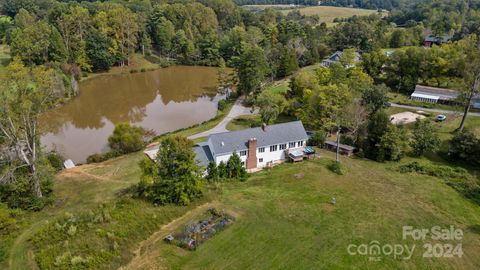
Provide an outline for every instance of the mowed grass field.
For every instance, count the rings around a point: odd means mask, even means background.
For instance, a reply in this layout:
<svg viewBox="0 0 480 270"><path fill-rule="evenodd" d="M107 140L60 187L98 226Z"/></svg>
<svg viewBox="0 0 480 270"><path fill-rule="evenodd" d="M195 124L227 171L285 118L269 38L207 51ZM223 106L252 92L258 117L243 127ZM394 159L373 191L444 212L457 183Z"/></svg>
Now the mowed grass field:
<svg viewBox="0 0 480 270"><path fill-rule="evenodd" d="M254 174L244 183L229 182L209 186L205 198L188 207L165 206L160 207L138 200L130 200L127 208L112 213L113 221L80 230L69 240L69 247L61 249L75 254L85 254L108 247L108 240L98 235L97 230L103 230L121 236L116 256L104 262L102 269L114 269L122 265L129 269L479 269L480 259L476 255L480 250L480 207L468 200L440 179L426 176L400 173L394 169L401 163L379 163L361 159L341 158L348 173L342 177L333 173L326 167L334 159L334 153L321 151L319 160L277 166L269 171L264 171ZM76 215L88 212L103 204L108 205L117 200L122 190L139 181L138 162L143 158L140 152L98 164L82 166L59 174L55 184L55 203L42 211L25 216L16 233L4 243L8 245L8 258L0 265L1 269L36 269L36 257L40 254L32 246L31 239L59 217L69 213ZM205 203L234 213L238 218L233 225L207 242L193 253L164 243L162 239L166 234L179 228L195 218L194 214L205 210ZM443 258L426 259L422 258L424 241L402 240L402 228L405 224L425 229L437 225L444 227L453 225L463 230L465 236L461 242L465 255L461 258ZM369 244L372 240L383 244L416 244L416 250L411 260L394 259L390 256L382 256L380 261L372 261L366 256L351 256L346 252L349 244ZM453 123L448 123L442 131L447 135ZM48 252L48 245L55 244L54 240L41 246ZM132 261L141 262L142 267L131 266ZM469 127L475 126L479 122L469 120ZM334 206L329 203L333 196L338 203ZM185 130L181 134L188 135L193 131ZM405 158L402 163L410 162L413 158ZM63 246L63 239L56 245ZM436 162L425 159L421 162Z"/></svg>
<svg viewBox="0 0 480 270"><path fill-rule="evenodd" d="M469 201L439 179L420 175L402 174L395 171L397 163L385 164L359 159L341 158L348 174L340 176L333 173L326 167L334 159L334 153L321 151L320 159L293 164L285 164L254 174L244 183L221 183L215 202L217 206L236 214L238 218L234 224L199 247L196 251L190 252L163 242L161 237L141 251L143 255L136 259L149 266L142 269L479 269L480 259L477 255L480 250L480 206ZM463 230L464 236L461 241L446 241L441 243L462 244L464 255L460 258L423 258L424 243L437 243L431 240L419 241L402 239L402 226L429 229L436 225L446 228L451 225ZM371 260L369 256L349 255L346 248L351 244L368 244L375 240L381 245L389 244L416 245L411 259L405 260L386 255L380 255L378 261ZM336 198L336 205L329 204L332 197Z"/></svg>
<svg viewBox="0 0 480 270"><path fill-rule="evenodd" d="M367 16L378 12L375 10L364 9L354 8L341 7L325 6L311 6L295 8L290 7L287 5L246 5L248 6L243 6L244 8L261 10L268 8L275 8L280 9L283 14L286 15L290 12L295 10L299 10L302 15L311 16L318 15L320 19L320 23L324 22L328 24L332 24L335 18L347 18L351 17L355 15L360 16Z"/></svg>

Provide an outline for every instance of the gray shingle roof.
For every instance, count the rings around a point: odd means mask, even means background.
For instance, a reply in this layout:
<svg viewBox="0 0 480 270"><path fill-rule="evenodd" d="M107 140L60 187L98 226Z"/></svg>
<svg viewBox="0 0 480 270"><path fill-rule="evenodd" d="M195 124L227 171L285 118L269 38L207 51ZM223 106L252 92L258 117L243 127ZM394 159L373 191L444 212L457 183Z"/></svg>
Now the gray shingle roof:
<svg viewBox="0 0 480 270"><path fill-rule="evenodd" d="M261 127L245 129L243 130L228 132L213 134L209 136L209 140L211 141L214 155L225 154L248 149L247 143L249 139L256 138L257 142L257 148L272 145L296 141L307 140L308 137L301 121L294 121L285 123L267 126L266 127L265 132Z"/></svg>
<svg viewBox="0 0 480 270"><path fill-rule="evenodd" d="M437 96L442 100L452 100L456 99L459 95L459 92L455 90L449 89L430 87L428 86L416 85L415 90L412 94L417 94L428 95Z"/></svg>
<svg viewBox="0 0 480 270"><path fill-rule="evenodd" d="M206 167L208 166L209 162L213 160L213 157L209 147L207 143L205 142L200 142L202 143L198 143L193 149L196 154L196 159L199 163L199 165Z"/></svg>
<svg viewBox="0 0 480 270"><path fill-rule="evenodd" d="M338 62L343 54L343 52L341 51L336 51L330 56L326 59L325 59L322 61L329 62L333 62L331 63ZM356 62L360 60L361 58L360 54L357 52L355 52L355 57L354 61Z"/></svg>

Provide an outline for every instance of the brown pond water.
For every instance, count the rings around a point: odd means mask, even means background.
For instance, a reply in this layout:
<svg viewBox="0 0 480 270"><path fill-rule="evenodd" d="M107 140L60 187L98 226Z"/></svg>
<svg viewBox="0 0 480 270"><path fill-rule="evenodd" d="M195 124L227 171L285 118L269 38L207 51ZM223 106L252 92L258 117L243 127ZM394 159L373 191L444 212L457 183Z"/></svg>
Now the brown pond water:
<svg viewBox="0 0 480 270"><path fill-rule="evenodd" d="M107 139L111 134L116 123L127 122L152 130L159 134L191 126L202 122L214 117L217 111L217 102L224 97L216 94L217 82L217 68L176 66L143 73L123 74L93 78L80 84L80 94L68 103L45 114L41 117L41 126L46 131L41 139L42 145L48 148L54 147L68 159L72 159L75 163L84 162L89 155L108 151Z"/></svg>

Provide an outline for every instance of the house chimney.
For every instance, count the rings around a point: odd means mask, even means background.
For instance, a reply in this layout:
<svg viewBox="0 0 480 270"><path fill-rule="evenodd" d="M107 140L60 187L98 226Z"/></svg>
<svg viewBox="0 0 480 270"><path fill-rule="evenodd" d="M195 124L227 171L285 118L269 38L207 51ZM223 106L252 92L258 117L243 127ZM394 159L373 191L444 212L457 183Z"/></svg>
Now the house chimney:
<svg viewBox="0 0 480 270"><path fill-rule="evenodd" d="M257 168L257 158L256 154L257 142L256 138L250 138L248 142L248 154L246 162L246 168L249 169Z"/></svg>
<svg viewBox="0 0 480 270"><path fill-rule="evenodd" d="M265 131L266 131L267 126L266 123L263 123L262 126L262 130Z"/></svg>

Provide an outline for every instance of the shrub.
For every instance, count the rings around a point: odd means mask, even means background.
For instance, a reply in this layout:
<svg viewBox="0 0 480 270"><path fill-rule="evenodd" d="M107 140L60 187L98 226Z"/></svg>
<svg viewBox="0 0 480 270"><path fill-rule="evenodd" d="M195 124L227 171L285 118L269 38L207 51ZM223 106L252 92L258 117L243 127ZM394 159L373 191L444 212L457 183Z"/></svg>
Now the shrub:
<svg viewBox="0 0 480 270"><path fill-rule="evenodd" d="M140 72L144 73L142 72L146 72L146 68L142 68L141 67Z"/></svg>
<svg viewBox="0 0 480 270"><path fill-rule="evenodd" d="M219 101L217 107L218 105L218 110L221 111L225 110L228 104L228 101L227 100L223 100L223 99Z"/></svg>
<svg viewBox="0 0 480 270"><path fill-rule="evenodd" d="M117 152L123 154L134 152L141 150L144 146L143 136L145 132L143 128L139 127L132 126L128 123L120 123L116 125L112 135L108 139L109 146L112 150Z"/></svg>
<svg viewBox="0 0 480 270"><path fill-rule="evenodd" d="M41 189L44 196L39 198L32 194L31 177L29 173L28 168L24 167L15 171L15 181L0 184L0 202L4 202L11 208L17 208L34 211L39 211L46 205L52 202L53 199L49 196L52 194L54 173L53 169L45 158L41 158L38 163L37 166L38 173L41 180Z"/></svg>
<svg viewBox="0 0 480 270"><path fill-rule="evenodd" d="M113 158L120 156L123 153L121 153L117 151L108 151L102 154L96 153L91 155L87 157L86 161L88 164L93 163L99 163L107 160Z"/></svg>
<svg viewBox="0 0 480 270"><path fill-rule="evenodd" d="M470 178L468 171L462 168L438 165L432 165L422 164L416 161L410 163L402 165L398 167L398 171L402 173L411 173L413 172L426 175L437 177L445 179L463 179Z"/></svg>
<svg viewBox="0 0 480 270"><path fill-rule="evenodd" d="M454 188L459 192L476 203L480 205L480 187L476 179L463 168L446 166L438 165L433 165L421 164L415 161L398 167L397 170L403 173L417 173L431 176L438 177L445 180L447 184Z"/></svg>
<svg viewBox="0 0 480 270"><path fill-rule="evenodd" d="M46 158L50 164L54 169L56 172L61 171L64 167L63 163L65 159L63 156L56 151L54 149L46 154Z"/></svg>
<svg viewBox="0 0 480 270"><path fill-rule="evenodd" d="M328 164L327 168L331 171L339 175L344 175L345 173L343 167L340 162L334 161L329 164Z"/></svg>
<svg viewBox="0 0 480 270"><path fill-rule="evenodd" d="M440 140L438 136L436 128L433 126L429 120L423 120L417 119L413 131L413 137L411 142L411 146L413 150L414 155L418 156L422 156L424 153L437 150L440 144Z"/></svg>
<svg viewBox="0 0 480 270"><path fill-rule="evenodd" d="M214 182L218 181L219 177L219 172L215 162L213 161L212 161L208 164L207 171L207 177L206 177L210 182Z"/></svg>
<svg viewBox="0 0 480 270"><path fill-rule="evenodd" d="M323 147L326 139L326 132L322 131L315 131L313 135L311 137L308 142L309 145L314 146Z"/></svg>
<svg viewBox="0 0 480 270"><path fill-rule="evenodd" d="M449 143L448 157L453 160L462 160L474 164L480 164L480 139L475 136L472 132L465 131L458 133L453 137Z"/></svg>

